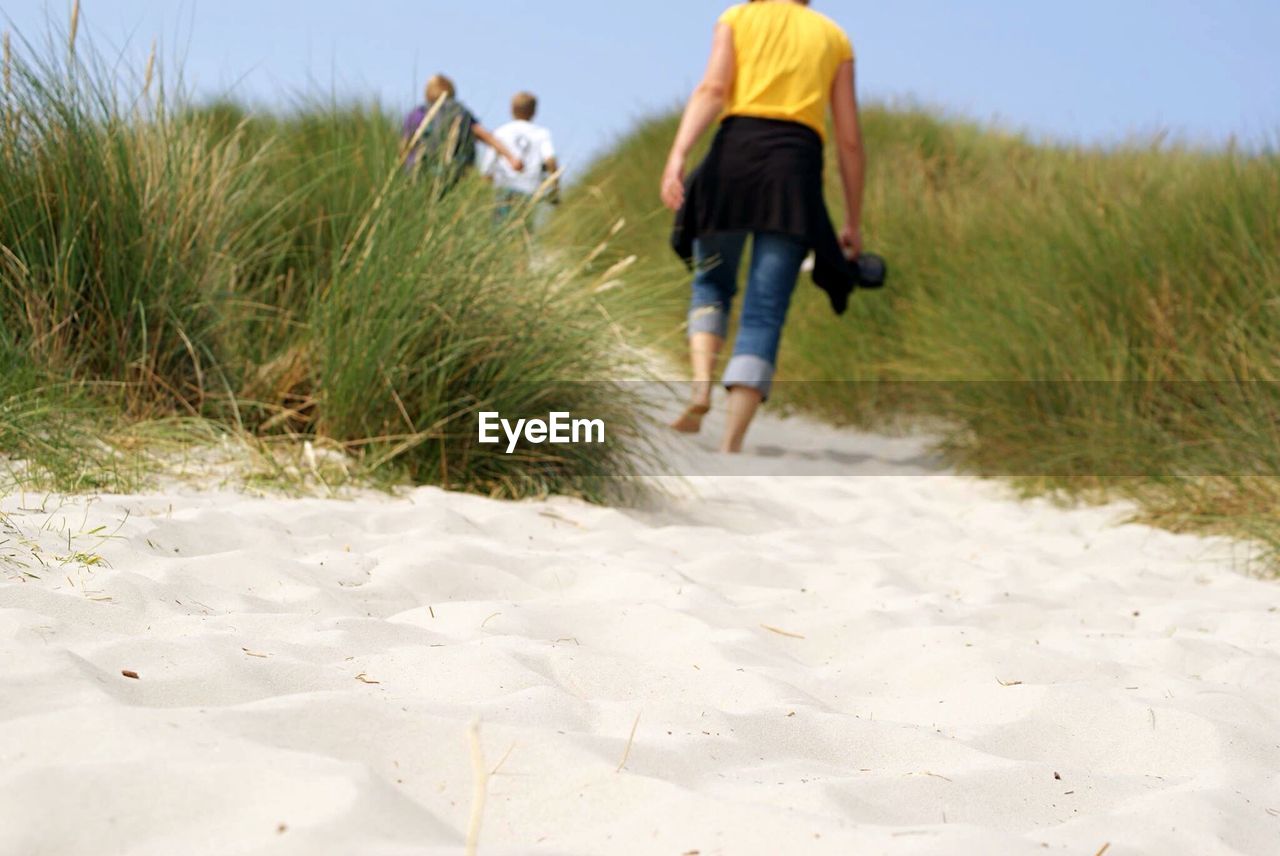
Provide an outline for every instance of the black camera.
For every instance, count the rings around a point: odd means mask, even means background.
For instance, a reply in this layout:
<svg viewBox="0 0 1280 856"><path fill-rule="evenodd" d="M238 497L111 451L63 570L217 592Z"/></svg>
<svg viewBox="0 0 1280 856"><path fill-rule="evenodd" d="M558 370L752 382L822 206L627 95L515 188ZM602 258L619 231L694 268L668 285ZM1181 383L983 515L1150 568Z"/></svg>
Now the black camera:
<svg viewBox="0 0 1280 856"><path fill-rule="evenodd" d="M869 253L862 253L852 264L856 270L858 279L857 287L861 289L879 289L884 287L888 274L887 262L880 256Z"/></svg>

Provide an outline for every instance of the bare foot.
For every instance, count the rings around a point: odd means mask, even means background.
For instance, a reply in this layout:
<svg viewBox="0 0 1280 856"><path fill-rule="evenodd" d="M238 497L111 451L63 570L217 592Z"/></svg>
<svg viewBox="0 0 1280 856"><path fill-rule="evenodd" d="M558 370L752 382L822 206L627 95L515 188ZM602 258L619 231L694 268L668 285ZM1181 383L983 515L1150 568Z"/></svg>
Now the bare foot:
<svg viewBox="0 0 1280 856"><path fill-rule="evenodd" d="M680 433L689 434L696 434L700 432L704 416L710 411L710 406L703 404L691 404L685 410L675 421L671 423L671 428Z"/></svg>

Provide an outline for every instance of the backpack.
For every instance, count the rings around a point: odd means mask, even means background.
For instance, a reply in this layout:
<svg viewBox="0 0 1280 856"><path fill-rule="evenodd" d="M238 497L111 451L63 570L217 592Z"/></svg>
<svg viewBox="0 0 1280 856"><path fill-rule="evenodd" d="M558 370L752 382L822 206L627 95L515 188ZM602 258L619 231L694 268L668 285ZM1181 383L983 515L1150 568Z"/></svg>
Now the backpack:
<svg viewBox="0 0 1280 856"><path fill-rule="evenodd" d="M421 157L430 163L448 164L451 169L464 169L473 165L476 157L476 141L472 128L476 121L467 109L455 99L450 98L443 103L424 132L418 148Z"/></svg>

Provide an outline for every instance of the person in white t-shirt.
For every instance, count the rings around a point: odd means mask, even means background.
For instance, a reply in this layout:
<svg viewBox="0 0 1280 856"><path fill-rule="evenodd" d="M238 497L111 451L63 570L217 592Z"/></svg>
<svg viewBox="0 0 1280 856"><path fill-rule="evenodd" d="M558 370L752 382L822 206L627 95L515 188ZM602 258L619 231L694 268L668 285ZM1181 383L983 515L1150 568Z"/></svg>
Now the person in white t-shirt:
<svg viewBox="0 0 1280 856"><path fill-rule="evenodd" d="M559 168L550 130L533 123L537 108L537 99L532 93L521 92L514 97L512 103L513 120L492 132L523 164L523 170L515 171L509 162L486 152L484 173L490 177L503 200L504 214L509 213L515 204L528 200L542 192L542 198L554 204L558 203L559 187L558 174Z"/></svg>

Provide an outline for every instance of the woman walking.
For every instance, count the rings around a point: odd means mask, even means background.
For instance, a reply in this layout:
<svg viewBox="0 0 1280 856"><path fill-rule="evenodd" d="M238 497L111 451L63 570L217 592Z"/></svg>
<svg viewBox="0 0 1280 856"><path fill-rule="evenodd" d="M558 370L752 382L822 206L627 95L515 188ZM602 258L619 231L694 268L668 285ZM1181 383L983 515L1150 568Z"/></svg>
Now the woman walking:
<svg viewBox="0 0 1280 856"><path fill-rule="evenodd" d="M801 267L810 250L816 252L814 281L828 293L836 313L843 313L858 276L852 262L862 251L861 222L865 161L857 108L853 51L848 37L835 23L809 8L808 0L754 0L730 8L718 21L707 72L689 101L662 177L663 203L679 212L672 246L696 267L688 326L693 379L691 404L672 427L696 434L711 404L712 374L725 339L746 238L752 236L752 257L737 339L722 381L729 394L728 419L721 451L739 453L752 418L771 389L783 325ZM830 103L845 197L846 224L837 238L823 199L823 156ZM685 184L686 161L696 141L718 117L722 120L709 154Z"/></svg>

